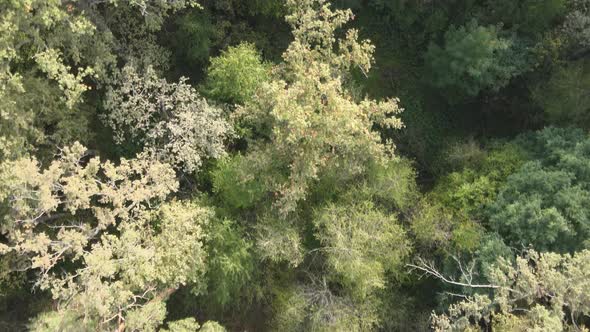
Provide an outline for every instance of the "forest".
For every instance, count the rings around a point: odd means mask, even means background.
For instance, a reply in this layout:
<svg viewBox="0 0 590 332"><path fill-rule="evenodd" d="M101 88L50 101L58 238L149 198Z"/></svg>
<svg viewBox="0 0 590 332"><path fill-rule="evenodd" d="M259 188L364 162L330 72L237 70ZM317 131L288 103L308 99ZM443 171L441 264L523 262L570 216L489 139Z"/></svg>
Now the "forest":
<svg viewBox="0 0 590 332"><path fill-rule="evenodd" d="M590 331L590 0L0 0L0 331L132 332L313 331L514 331L519 332Z"/></svg>

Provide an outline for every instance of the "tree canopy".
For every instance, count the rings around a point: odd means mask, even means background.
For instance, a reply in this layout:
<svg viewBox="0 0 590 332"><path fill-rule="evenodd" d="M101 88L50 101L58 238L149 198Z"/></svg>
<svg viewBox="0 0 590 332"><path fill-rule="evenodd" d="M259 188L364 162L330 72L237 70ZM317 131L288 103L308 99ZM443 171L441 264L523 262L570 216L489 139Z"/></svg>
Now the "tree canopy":
<svg viewBox="0 0 590 332"><path fill-rule="evenodd" d="M166 331L170 332L273 331L589 331L590 169L588 66L590 59L590 2L586 0L480 0L466 1L342 0L4 0L0 4L0 331Z"/></svg>

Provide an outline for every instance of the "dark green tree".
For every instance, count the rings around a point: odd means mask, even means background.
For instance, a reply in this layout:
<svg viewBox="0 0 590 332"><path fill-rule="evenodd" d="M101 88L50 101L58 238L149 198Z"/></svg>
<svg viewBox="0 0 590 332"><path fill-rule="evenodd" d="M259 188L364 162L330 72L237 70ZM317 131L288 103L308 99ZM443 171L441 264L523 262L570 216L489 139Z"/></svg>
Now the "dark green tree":
<svg viewBox="0 0 590 332"><path fill-rule="evenodd" d="M532 246L537 250L567 252L588 248L590 231L590 173L587 167L590 156L590 139L580 130L549 128L523 139L525 144L532 147L535 159L526 163L516 172L507 178L506 183L487 212L491 228L499 232L508 244L515 247Z"/></svg>
<svg viewBox="0 0 590 332"><path fill-rule="evenodd" d="M445 96L451 100L460 98L477 96L480 92L489 90L497 91L504 86L522 69L515 65L519 61L512 52L512 40L500 36L497 26L481 26L474 20L463 26L457 27L453 26L445 33L443 46L432 43L425 55L426 69L432 79L431 83L444 91Z"/></svg>

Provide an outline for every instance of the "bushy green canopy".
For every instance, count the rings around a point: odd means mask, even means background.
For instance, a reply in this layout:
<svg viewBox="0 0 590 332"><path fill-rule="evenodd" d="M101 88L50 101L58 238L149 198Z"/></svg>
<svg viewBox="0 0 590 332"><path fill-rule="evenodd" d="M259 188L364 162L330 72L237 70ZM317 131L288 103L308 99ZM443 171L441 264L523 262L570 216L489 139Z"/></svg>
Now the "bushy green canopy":
<svg viewBox="0 0 590 332"><path fill-rule="evenodd" d="M488 211L490 226L501 234L511 246L532 246L538 250L551 250L567 252L588 248L588 239L590 235L590 186L589 160L590 140L581 130L549 128L524 138L524 144L533 147L534 160L526 163L516 172L508 177L497 198Z"/></svg>
<svg viewBox="0 0 590 332"><path fill-rule="evenodd" d="M481 26L474 20L464 26L452 27L445 33L443 46L441 47L435 44L431 44L425 56L425 60L428 66L428 74L432 79L432 84L442 89L452 89L446 93L450 98L468 96L473 97L486 90L498 90L507 84L514 73L521 69L511 62L511 48L512 40L499 36L498 28L494 26Z"/></svg>

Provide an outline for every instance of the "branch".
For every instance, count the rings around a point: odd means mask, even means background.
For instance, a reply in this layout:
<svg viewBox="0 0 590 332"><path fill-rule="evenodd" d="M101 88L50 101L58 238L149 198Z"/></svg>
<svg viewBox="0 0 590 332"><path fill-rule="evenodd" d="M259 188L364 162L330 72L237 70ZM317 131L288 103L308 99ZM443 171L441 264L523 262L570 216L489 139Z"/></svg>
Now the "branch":
<svg viewBox="0 0 590 332"><path fill-rule="evenodd" d="M431 276L444 282L445 283L463 287L474 288L479 288L498 289L503 287L491 284L474 284L471 282L472 278L465 278L469 281L467 283L456 281L450 277L446 277L440 272L436 268L433 263L426 262L423 258L418 258L418 265L412 264L406 264L406 267L409 267L411 271L418 270L422 272L421 278L424 276ZM464 272L461 264L459 266L463 274Z"/></svg>

